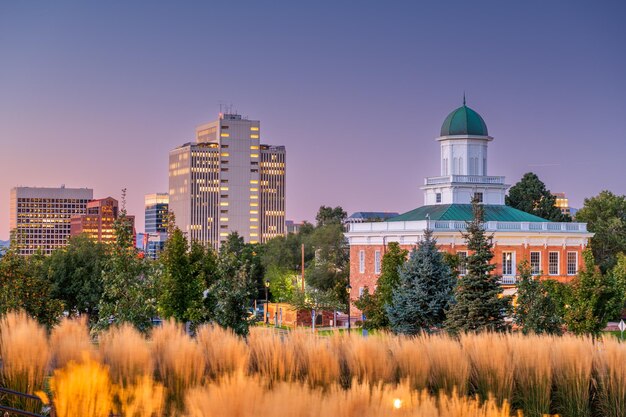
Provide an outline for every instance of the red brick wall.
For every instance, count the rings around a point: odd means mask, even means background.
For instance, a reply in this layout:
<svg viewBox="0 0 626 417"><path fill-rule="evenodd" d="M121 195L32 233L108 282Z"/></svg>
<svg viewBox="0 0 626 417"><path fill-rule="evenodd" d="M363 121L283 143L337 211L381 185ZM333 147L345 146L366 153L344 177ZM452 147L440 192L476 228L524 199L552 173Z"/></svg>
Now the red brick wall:
<svg viewBox="0 0 626 417"><path fill-rule="evenodd" d="M541 261L542 279L553 279L563 282L570 282L574 277L567 274L567 252L576 252L578 259L578 269L583 266L582 252L584 248L580 246L528 246L496 245L494 247L494 256L493 261L496 265L495 274L502 275L502 253L508 251L515 252L516 256L515 262L516 268L523 259L530 261L530 251L537 251L541 252ZM373 293L378 277L375 273L375 251L379 250L381 254L381 262L385 251L382 245L352 245L350 249L350 282L352 289L350 297L352 301L359 297L360 288L369 287L369 291ZM548 253L553 252L559 252L559 276L548 275ZM466 245L438 245L440 250L452 253L467 251ZM365 273L359 273L359 254L361 250L365 250ZM405 249L411 251L414 245L400 245ZM353 310L353 315L361 313L357 310Z"/></svg>

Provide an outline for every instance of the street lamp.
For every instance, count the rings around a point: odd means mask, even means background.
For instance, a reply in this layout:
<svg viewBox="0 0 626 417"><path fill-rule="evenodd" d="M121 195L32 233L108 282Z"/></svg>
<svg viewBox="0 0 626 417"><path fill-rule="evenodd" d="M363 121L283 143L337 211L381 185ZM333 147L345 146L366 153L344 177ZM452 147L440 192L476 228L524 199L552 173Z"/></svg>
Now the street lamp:
<svg viewBox="0 0 626 417"><path fill-rule="evenodd" d="M265 284L265 309L264 313L265 317L265 323L267 324L269 323L269 319L268 302L269 302L268 295L268 290L270 285L270 281L266 279Z"/></svg>
<svg viewBox="0 0 626 417"><path fill-rule="evenodd" d="M346 287L346 291L348 295L348 331L349 333L351 329L351 325L350 308L351 308L350 303L351 303L350 296L351 290L352 288L350 284L348 283Z"/></svg>

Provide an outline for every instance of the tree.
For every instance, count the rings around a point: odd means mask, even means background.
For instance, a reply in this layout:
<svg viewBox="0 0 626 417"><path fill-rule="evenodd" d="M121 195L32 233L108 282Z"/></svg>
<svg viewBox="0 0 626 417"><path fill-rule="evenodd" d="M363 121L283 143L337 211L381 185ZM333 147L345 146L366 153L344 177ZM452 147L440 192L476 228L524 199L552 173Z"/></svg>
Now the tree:
<svg viewBox="0 0 626 417"><path fill-rule="evenodd" d="M623 277L619 272L619 268L604 274L595 264L592 252L588 249L583 253L584 265L571 285L571 291L569 299L569 307L566 308L565 319L568 329L576 334L586 334L598 336L605 327L609 320L618 317L623 306L625 293ZM618 266L623 267L626 263L622 260Z"/></svg>
<svg viewBox="0 0 626 417"><path fill-rule="evenodd" d="M84 234L69 238L67 247L61 250L54 251L47 260L46 275L52 286L52 296L63 301L66 311L73 315L87 314L91 325L97 323L99 316L98 305L103 292L102 271L108 257L106 245L94 241Z"/></svg>
<svg viewBox="0 0 626 417"><path fill-rule="evenodd" d="M520 210L554 222L571 221L571 216L562 214L559 208L555 206L556 201L556 197L550 193L550 192L536 174L530 172L523 175L521 180L509 189L509 193L505 198L505 204Z"/></svg>
<svg viewBox="0 0 626 417"><path fill-rule="evenodd" d="M258 288L257 281L262 275L260 260L255 251L253 245L246 245L240 236L235 232L230 234L221 247L217 262L217 278L208 289L208 295L213 305L211 319L221 326L232 329L235 333L245 336L249 330L249 308Z"/></svg>
<svg viewBox="0 0 626 417"><path fill-rule="evenodd" d="M317 227L334 224L342 225L344 220L347 218L347 213L339 206L334 208L322 205L319 209L316 217Z"/></svg>
<svg viewBox="0 0 626 417"><path fill-rule="evenodd" d="M57 323L63 312L63 302L53 296L52 287L45 274L45 265L46 259L43 254L37 253L28 257L20 256L15 247L11 247L0 260L0 315L10 311L22 310L30 316L36 319L42 324L51 327Z"/></svg>
<svg viewBox="0 0 626 417"><path fill-rule="evenodd" d="M400 284L400 279L399 270L405 262L408 255L408 251L401 248L397 242L390 242L381 261L381 273L378 279L375 291L371 295L367 288L359 299L355 301L355 306L361 310L366 318L363 325L365 329L385 329L389 327L389 322L386 307L392 303L392 296L394 289Z"/></svg>
<svg viewBox="0 0 626 417"><path fill-rule="evenodd" d="M141 258L132 243L132 235L125 207L125 190L123 190L122 209L114 224L116 240L111 246L111 254L104 265L103 276L103 292L99 305L100 316L97 325L97 329L106 329L112 324L130 323L141 331L147 331L151 325L151 320L156 312L155 274L158 273L148 259Z"/></svg>
<svg viewBox="0 0 626 417"><path fill-rule="evenodd" d="M176 228L170 235L159 260L163 268L162 275L159 287L158 308L163 318L174 318L181 322L186 322L199 319L201 315L203 292L205 287L202 277L198 274L198 270L192 262L192 252L203 252L203 248L195 241L190 251L188 242L180 229ZM195 254L194 259L202 257Z"/></svg>
<svg viewBox="0 0 626 417"><path fill-rule="evenodd" d="M590 246L594 256L596 263L604 273L615 265L617 254L621 252L626 254L626 196L619 196L605 190L595 197L585 199L583 207L576 214L576 221L587 222L589 231L595 233L590 242Z"/></svg>
<svg viewBox="0 0 626 417"><path fill-rule="evenodd" d="M517 286L517 305L515 309L514 321L522 330L523 334L551 334L560 335L562 332L562 318L559 314L557 304L548 291L539 276L533 277L529 263L525 260L519 264L519 278Z"/></svg>
<svg viewBox="0 0 626 417"><path fill-rule="evenodd" d="M412 252L408 260L401 268L399 273L400 283L393 290L391 303L386 306L391 329L396 333L415 335L423 331L429 332L432 328L441 327L445 319L445 312L452 301L452 293L456 279L448 265L444 262L442 254L437 250L436 241L432 235L432 230L427 229L422 240Z"/></svg>
<svg viewBox="0 0 626 417"><path fill-rule="evenodd" d="M489 331L504 331L508 329L504 317L510 306L510 298L502 295L502 289L498 281L500 277L492 272L496 267L491 262L493 255L491 237L487 236L484 229L484 209L476 200L472 203L474 219L467 224L467 230L463 235L467 243L467 247L470 252L465 261L467 271L466 275L459 278L454 292L455 296L455 302L447 312L446 327L451 333Z"/></svg>
<svg viewBox="0 0 626 417"><path fill-rule="evenodd" d="M292 299L294 290L294 279L295 277L293 271L286 270L276 266L271 266L266 270L265 277L270 283L269 289L271 294L271 300L275 302L287 302Z"/></svg>

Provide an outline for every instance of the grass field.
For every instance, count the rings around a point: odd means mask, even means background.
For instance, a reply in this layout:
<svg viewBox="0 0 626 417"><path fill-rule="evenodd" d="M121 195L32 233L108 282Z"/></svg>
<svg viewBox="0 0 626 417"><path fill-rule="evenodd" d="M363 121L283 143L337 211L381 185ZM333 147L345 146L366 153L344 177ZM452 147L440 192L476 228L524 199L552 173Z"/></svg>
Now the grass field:
<svg viewBox="0 0 626 417"><path fill-rule="evenodd" d="M575 417L597 415L615 417L626 415L626 345L611 337L595 342L588 338L523 336L518 334L493 334L465 335L457 339L442 335L408 338L379 333L363 339L359 334L335 333L322 337L299 331L277 333L273 329L254 328L246 340L226 330L209 326L201 327L194 338L188 336L180 325L168 321L147 337L126 326L109 330L92 341L84 322L65 320L49 334L35 322L20 314L9 314L0 320L1 385L25 392L38 392L41 397L54 404L59 417L104 417L111 413L131 417L179 416L197 417L204 416L240 417L278 414L284 416L360 416L454 416L510 416L522 409L525 416L552 414ZM40 410L38 404L13 403L3 397L4 404Z"/></svg>

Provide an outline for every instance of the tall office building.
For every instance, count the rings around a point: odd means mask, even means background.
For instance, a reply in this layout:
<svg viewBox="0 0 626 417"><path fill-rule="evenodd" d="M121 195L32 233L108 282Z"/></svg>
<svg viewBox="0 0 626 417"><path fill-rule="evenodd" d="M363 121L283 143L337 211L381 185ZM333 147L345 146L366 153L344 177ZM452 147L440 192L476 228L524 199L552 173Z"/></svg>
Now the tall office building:
<svg viewBox="0 0 626 417"><path fill-rule="evenodd" d="M157 193L155 194L149 194L145 195L145 228L143 248L147 255L153 259L158 258L159 253L163 250L167 239L167 216L169 208L169 197L167 193Z"/></svg>
<svg viewBox="0 0 626 417"><path fill-rule="evenodd" d="M110 244L116 242L116 237L114 225L119 215L119 208L118 201L110 196L106 198L89 201L86 208L86 214L71 217L71 236L77 236L81 234L85 234L91 239L98 242ZM126 220L132 236L134 248L136 243L135 218L131 215L127 215Z"/></svg>
<svg viewBox="0 0 626 417"><path fill-rule="evenodd" d="M187 233L190 239L210 244L217 248L231 232L237 232L246 242L257 243L285 233L285 146L261 145L260 121L248 120L237 114L220 114L218 120L199 126L196 130L196 141L185 144L171 151L169 157L169 198L170 210L174 213L177 226Z"/></svg>
<svg viewBox="0 0 626 417"><path fill-rule="evenodd" d="M65 247L70 234L71 216L86 214L87 202L93 198L93 190L86 188L66 188L62 186L58 188L28 187L16 187L11 190L10 197L10 228L14 234L19 253L25 255L33 254L40 250L43 254L50 254L55 250Z"/></svg>

